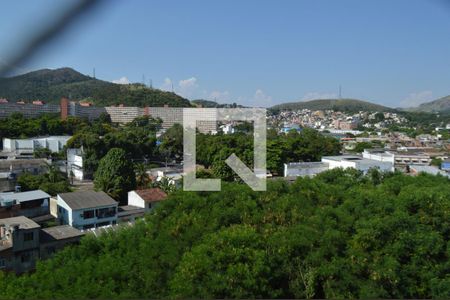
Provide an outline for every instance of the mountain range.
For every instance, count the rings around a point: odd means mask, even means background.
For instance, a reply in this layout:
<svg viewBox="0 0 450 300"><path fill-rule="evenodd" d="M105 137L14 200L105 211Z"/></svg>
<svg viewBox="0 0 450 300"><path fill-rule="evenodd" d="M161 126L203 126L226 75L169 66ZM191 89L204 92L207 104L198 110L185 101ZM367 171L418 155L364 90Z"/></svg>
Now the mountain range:
<svg viewBox="0 0 450 300"><path fill-rule="evenodd" d="M365 101L360 100L356 99L319 99L317 100L305 101L286 103L276 105L270 108L272 111L289 110L299 110L303 109L316 110L334 110L355 112L362 111L393 111L395 109L384 106Z"/></svg>
<svg viewBox="0 0 450 300"><path fill-rule="evenodd" d="M16 76L0 78L0 98L5 98L12 101L25 100L42 100L48 103L58 103L63 96L73 100L86 100L98 106L103 106L123 104L130 106L159 106L168 105L174 107L188 107L200 105L204 107L243 107L237 104L220 104L216 102L202 99L190 101L174 93L148 87L140 83L126 84L118 84L102 80L85 75L70 68L54 69L43 69ZM303 101L286 103L275 105L269 109L273 111L300 109L323 110L360 111L391 111L400 110L357 99L317 99L319 100ZM415 107L401 110L427 112L450 112L450 95Z"/></svg>
<svg viewBox="0 0 450 300"><path fill-rule="evenodd" d="M417 107L413 108L409 108L406 110L410 111L429 112L450 112L450 96L445 96L447 97L440 98L436 100L429 102L421 104Z"/></svg>
<svg viewBox="0 0 450 300"><path fill-rule="evenodd" d="M44 69L12 77L0 78L0 98L5 98L12 101L25 100L42 100L48 103L58 103L62 97L67 97L72 100L87 100L97 106L104 106L122 104L129 106L160 106L167 105L175 107L191 107L190 101L177 94L147 87L141 84L117 84L84 75L70 68L61 68L53 70L49 69Z"/></svg>

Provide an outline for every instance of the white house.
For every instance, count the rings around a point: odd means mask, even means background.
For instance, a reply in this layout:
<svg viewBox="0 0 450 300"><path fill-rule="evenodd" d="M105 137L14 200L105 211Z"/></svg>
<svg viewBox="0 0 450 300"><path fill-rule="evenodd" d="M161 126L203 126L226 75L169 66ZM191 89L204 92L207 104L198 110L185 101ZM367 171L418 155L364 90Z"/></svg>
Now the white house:
<svg viewBox="0 0 450 300"><path fill-rule="evenodd" d="M82 149L72 148L71 148L67 150L67 170L69 178L70 178L72 172L74 177L74 178L78 180L84 180L85 176L83 168L83 156Z"/></svg>
<svg viewBox="0 0 450 300"><path fill-rule="evenodd" d="M229 124L225 124L221 126L220 127L220 128L224 134L231 134L235 132L235 130L232 123L227 123Z"/></svg>
<svg viewBox="0 0 450 300"><path fill-rule="evenodd" d="M167 198L167 194L159 188L153 188L149 189L132 191L128 192L128 205L146 209L145 210L146 213L156 207L159 203Z"/></svg>
<svg viewBox="0 0 450 300"><path fill-rule="evenodd" d="M61 224L72 226L80 230L86 230L105 226L114 225L117 223L117 217L118 203L104 192L84 191L79 192L57 194L57 214Z"/></svg>

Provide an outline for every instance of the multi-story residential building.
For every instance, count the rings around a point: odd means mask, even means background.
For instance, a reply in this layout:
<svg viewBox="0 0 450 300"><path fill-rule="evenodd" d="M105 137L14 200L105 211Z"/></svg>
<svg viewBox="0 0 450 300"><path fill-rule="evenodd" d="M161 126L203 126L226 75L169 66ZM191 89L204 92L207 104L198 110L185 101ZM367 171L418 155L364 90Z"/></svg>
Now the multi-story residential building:
<svg viewBox="0 0 450 300"><path fill-rule="evenodd" d="M128 123L132 122L135 118L139 117L144 116L144 109L137 107L128 107L121 105L119 106L115 106L105 107L106 112L108 113L113 123Z"/></svg>
<svg viewBox="0 0 450 300"><path fill-rule="evenodd" d="M75 244L79 243L80 239L84 234L79 230L68 225L61 225L41 229L39 237L40 237L40 259L46 259L52 256L56 252L63 249L66 246L70 244Z"/></svg>
<svg viewBox="0 0 450 300"><path fill-rule="evenodd" d="M17 179L20 175L26 172L32 174L36 175L47 171L47 160L43 159L0 159L0 192L10 191L14 191L16 189Z"/></svg>
<svg viewBox="0 0 450 300"><path fill-rule="evenodd" d="M117 219L118 203L104 192L85 191L59 194L57 194L57 214L61 224L66 224L81 230L87 230L105 226L114 225L117 223Z"/></svg>
<svg viewBox="0 0 450 300"><path fill-rule="evenodd" d="M51 227L43 229L35 222L23 216L0 219L0 270L11 271L20 274L34 269L37 260L50 257L53 253L69 244L78 243L83 234L78 230L67 225Z"/></svg>
<svg viewBox="0 0 450 300"><path fill-rule="evenodd" d="M46 193L41 190L34 190L36 191L18 192L19 193L14 192L0 193L0 218L5 218L19 216L23 216L33 218L50 214L49 207L50 195Z"/></svg>
<svg viewBox="0 0 450 300"><path fill-rule="evenodd" d="M66 98L61 98L60 105L50 104L45 104L42 102L36 102L33 104L27 104L23 102L13 103L6 101L0 102L0 118L5 118L16 112L22 113L26 117L36 117L45 113L59 113L62 119L66 119L70 116L86 118L92 120L98 118L101 114L106 113L110 115L112 122L117 123L128 123L137 117L149 116L163 120L162 126L165 130L177 123L182 125L183 121L183 107L169 107L166 105L163 107L127 107L123 105L104 107L97 107L76 102L70 101ZM203 133L217 132L217 123L209 121L200 121L196 124L199 131ZM197 112L192 108L187 108L187 116L194 116ZM204 109L202 114L206 115L214 113L214 109Z"/></svg>
<svg viewBox="0 0 450 300"><path fill-rule="evenodd" d="M17 273L21 273L33 269L36 261L39 257L39 234L40 226L33 221L23 216L1 219L0 220L0 269L4 269L13 271Z"/></svg>
<svg viewBox="0 0 450 300"><path fill-rule="evenodd" d="M30 103L19 102L15 103L10 103L7 101L5 102L0 102L0 118L4 118L8 117L14 113L21 113L24 117L29 118L33 118L37 117L42 114L49 113L60 113L60 105L55 104L51 104L35 103L36 104Z"/></svg>

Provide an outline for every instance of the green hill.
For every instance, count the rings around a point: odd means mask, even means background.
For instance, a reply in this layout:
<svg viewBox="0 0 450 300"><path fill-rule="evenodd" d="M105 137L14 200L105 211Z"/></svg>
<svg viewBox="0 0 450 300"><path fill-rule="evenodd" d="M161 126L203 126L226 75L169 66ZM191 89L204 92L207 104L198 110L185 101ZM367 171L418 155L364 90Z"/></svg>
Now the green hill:
<svg viewBox="0 0 450 300"><path fill-rule="evenodd" d="M450 112L450 96L445 96L447 97L440 98L436 100L430 102L424 103L415 108L408 109L406 109L410 111L431 112Z"/></svg>
<svg viewBox="0 0 450 300"><path fill-rule="evenodd" d="M348 111L352 112L363 111L394 111L394 109L384 106L372 103L365 101L353 99L317 99L319 100L304 101L288 103L279 104L269 108L274 111L287 110L299 110L303 109L318 110L327 110Z"/></svg>
<svg viewBox="0 0 450 300"><path fill-rule="evenodd" d="M62 68L54 70L46 69L35 71L21 75L12 77L0 78L0 98L6 98L11 101L40 99L50 103L58 103L61 97L68 97L74 100L89 100L98 106L102 106L122 104L129 106L162 106L166 104L175 107L190 107L190 101L173 93L149 88L141 84L133 84L121 85L93 78L82 74L70 68Z"/></svg>
<svg viewBox="0 0 450 300"><path fill-rule="evenodd" d="M192 100L191 103L196 106L198 106L200 105L205 108L240 108L244 107L244 106L236 104L237 103L227 104L221 104L214 101L201 99L195 99L197 100Z"/></svg>

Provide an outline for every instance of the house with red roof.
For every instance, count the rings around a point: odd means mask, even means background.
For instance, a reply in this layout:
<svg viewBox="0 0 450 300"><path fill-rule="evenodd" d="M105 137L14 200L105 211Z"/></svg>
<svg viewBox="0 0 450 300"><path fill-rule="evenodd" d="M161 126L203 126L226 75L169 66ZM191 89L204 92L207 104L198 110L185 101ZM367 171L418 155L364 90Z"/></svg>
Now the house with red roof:
<svg viewBox="0 0 450 300"><path fill-rule="evenodd" d="M163 190L159 188L152 188L148 189L131 191L128 194L128 205L144 208L145 212L151 211L154 208L162 201L163 201L167 198L167 194Z"/></svg>

